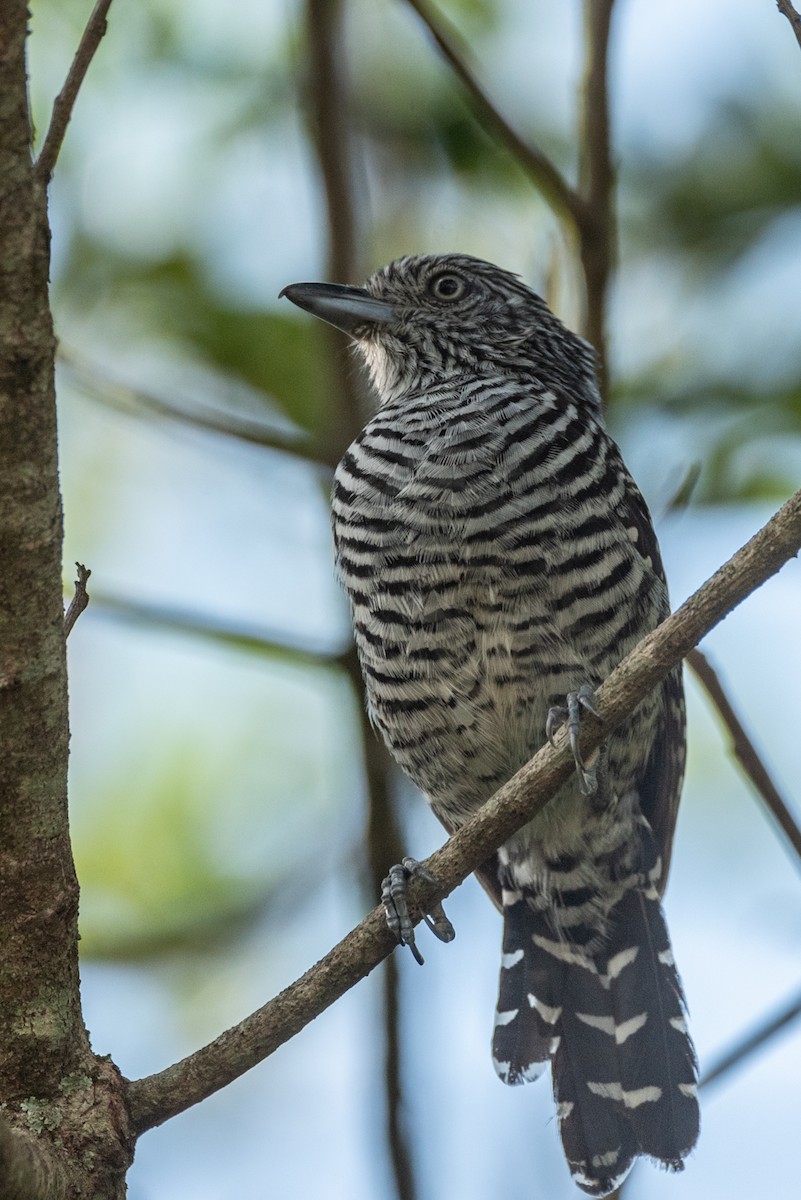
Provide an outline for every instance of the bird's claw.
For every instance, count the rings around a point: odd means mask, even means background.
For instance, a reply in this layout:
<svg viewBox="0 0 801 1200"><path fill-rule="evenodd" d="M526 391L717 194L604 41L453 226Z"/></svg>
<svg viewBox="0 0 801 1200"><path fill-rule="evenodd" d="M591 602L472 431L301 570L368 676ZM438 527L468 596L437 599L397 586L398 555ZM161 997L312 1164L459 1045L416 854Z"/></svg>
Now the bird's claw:
<svg viewBox="0 0 801 1200"><path fill-rule="evenodd" d="M590 685L584 684L577 691L566 694L566 705L554 706L549 710L546 721L546 735L550 745L555 746L555 732L563 723L567 725L568 737L576 767L581 793L590 796L597 788L597 777L595 769L587 765L582 758L578 743L581 726L581 712L582 708L592 713L596 718L601 719L594 702L594 691Z"/></svg>
<svg viewBox="0 0 801 1200"><path fill-rule="evenodd" d="M389 927L399 944L408 946L417 962L422 965L424 960L416 944L414 928L409 912L407 896L408 880L415 876L435 885L437 881L415 858L405 857L402 862L391 867L382 885L381 898ZM437 938L444 942L451 942L455 936L455 930L445 914L441 903L437 902L422 918Z"/></svg>

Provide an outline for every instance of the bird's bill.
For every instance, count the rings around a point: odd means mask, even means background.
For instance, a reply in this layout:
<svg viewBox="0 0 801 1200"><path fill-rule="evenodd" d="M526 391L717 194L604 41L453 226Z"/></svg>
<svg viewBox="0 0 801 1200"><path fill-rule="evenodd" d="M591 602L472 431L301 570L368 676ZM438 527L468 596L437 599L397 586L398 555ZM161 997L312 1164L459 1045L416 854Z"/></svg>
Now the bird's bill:
<svg viewBox="0 0 801 1200"><path fill-rule="evenodd" d="M286 287L279 293L279 299L284 296L297 306L348 334L353 335L356 330L368 324L382 324L391 321L395 314L394 305L374 298L364 289L343 285L320 283L297 283Z"/></svg>

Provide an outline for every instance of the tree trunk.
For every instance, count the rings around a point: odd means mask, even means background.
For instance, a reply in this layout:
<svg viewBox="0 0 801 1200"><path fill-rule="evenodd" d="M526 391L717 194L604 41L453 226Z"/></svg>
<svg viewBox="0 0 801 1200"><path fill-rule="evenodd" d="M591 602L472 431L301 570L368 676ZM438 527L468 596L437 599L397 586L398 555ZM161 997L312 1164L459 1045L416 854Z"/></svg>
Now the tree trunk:
<svg viewBox="0 0 801 1200"><path fill-rule="evenodd" d="M33 174L25 63L28 8L22 0L0 0L0 746L0 939L3 967L0 977L0 1097L9 1126L0 1139L0 1195L115 1198L124 1195L124 1172L132 1158L118 1097L122 1083L113 1065L92 1056L81 1014L77 946L78 887L69 840L67 800L68 723L66 666L61 581L62 517L58 478L54 376L55 341L48 299L49 235L45 190Z"/></svg>

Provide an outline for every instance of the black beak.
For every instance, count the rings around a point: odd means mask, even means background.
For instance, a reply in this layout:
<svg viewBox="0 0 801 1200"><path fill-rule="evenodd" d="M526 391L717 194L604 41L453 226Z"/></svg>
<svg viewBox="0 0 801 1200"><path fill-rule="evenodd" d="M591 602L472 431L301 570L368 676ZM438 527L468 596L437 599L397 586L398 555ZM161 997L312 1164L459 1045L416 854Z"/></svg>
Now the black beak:
<svg viewBox="0 0 801 1200"><path fill-rule="evenodd" d="M354 335L356 330L370 324L391 322L395 314L394 306L387 302L375 299L364 289L343 285L320 283L297 283L286 287L280 292L279 297L286 297L297 306L348 334Z"/></svg>

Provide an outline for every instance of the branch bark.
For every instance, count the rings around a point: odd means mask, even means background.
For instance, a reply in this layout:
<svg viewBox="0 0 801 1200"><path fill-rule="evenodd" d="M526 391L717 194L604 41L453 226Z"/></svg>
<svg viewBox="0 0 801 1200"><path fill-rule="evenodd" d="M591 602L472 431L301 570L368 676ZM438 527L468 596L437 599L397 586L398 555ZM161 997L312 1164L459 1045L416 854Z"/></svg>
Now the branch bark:
<svg viewBox="0 0 801 1200"><path fill-rule="evenodd" d="M378 907L313 968L251 1016L187 1058L161 1072L130 1084L128 1098L133 1122L138 1133L155 1126L210 1095L265 1058L364 977L393 949L393 941ZM580 738L581 750L587 755L636 708L645 695L729 612L801 549L801 491L797 492L745 546L618 666L596 694L601 721L587 717ZM424 908L447 895L545 804L574 768L564 732L554 747L546 745L440 849L425 864L441 886L421 888L415 893Z"/></svg>

